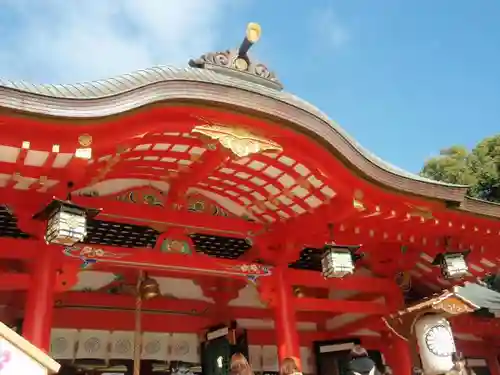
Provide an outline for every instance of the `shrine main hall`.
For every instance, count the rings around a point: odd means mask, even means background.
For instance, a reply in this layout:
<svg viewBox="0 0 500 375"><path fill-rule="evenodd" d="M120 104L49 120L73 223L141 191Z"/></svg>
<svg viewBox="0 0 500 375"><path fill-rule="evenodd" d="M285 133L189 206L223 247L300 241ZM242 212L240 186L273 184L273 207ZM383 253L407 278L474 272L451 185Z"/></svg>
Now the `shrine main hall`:
<svg viewBox="0 0 500 375"><path fill-rule="evenodd" d="M242 43L235 49L204 55L179 68L155 67L100 81L78 84L40 85L0 81L0 290L1 320L62 365L60 374L128 373L133 374L201 372L207 375L226 375L232 353L244 353L256 373L276 373L283 358L294 357L305 375L344 375L352 348L361 344L379 369L390 367L394 375L409 375L417 368L430 375L444 374L462 363L479 375L499 375L500 338L498 279L500 232L500 205L467 197L468 187L433 181L396 168L364 149L324 113L311 104L287 92L275 73L248 53L261 36L260 25L250 23Z"/></svg>

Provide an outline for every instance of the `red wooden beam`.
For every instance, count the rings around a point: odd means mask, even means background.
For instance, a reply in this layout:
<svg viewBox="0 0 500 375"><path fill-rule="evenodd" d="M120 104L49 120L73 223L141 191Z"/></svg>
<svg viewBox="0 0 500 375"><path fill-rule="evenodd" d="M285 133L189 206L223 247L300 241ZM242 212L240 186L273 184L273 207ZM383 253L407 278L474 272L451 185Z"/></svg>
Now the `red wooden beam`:
<svg viewBox="0 0 500 375"><path fill-rule="evenodd" d="M222 146L213 152L207 151L201 156L201 160L195 161L195 163L189 167L189 172L183 173L181 172L176 179L171 182L168 201L172 209L177 205L185 203L186 193L189 188L197 185L197 183L203 181L209 176L222 164L229 160L230 156L226 150L221 149Z"/></svg>
<svg viewBox="0 0 500 375"><path fill-rule="evenodd" d="M247 335L248 341L250 345L277 345L276 330L266 330L252 329L247 331ZM313 341L319 341L326 340L330 337L327 332L309 331L299 331L299 341L301 346L306 346L312 349Z"/></svg>
<svg viewBox="0 0 500 375"><path fill-rule="evenodd" d="M101 266L108 267L122 267L148 270L153 271L168 271L172 273L178 272L182 274L189 274L193 275L202 274L223 277L228 277L247 280L247 274L254 274L253 270L246 273L243 269L248 270L248 263L225 259L220 259L201 254L186 255L171 253L164 253L150 249L142 248L126 248L96 245L77 244L74 250L74 256L63 256L63 247L58 245L55 251L59 251L64 264L72 264L76 262L81 262L80 251L84 249L104 250L104 256L98 258L97 269ZM49 247L39 240L16 240L5 238L0 238L0 258L21 259L28 259L28 255L35 259L37 253ZM263 277L269 277L269 274L262 273ZM22 251L15 250L22 249Z"/></svg>
<svg viewBox="0 0 500 375"><path fill-rule="evenodd" d="M56 308L54 312L53 322L53 327L60 328L79 328L103 330L134 330L134 311L104 311L85 309L76 309ZM194 315L176 314L159 314L145 314L142 320L142 328L144 331L161 332L200 332L209 326L211 321L209 318Z"/></svg>
<svg viewBox="0 0 500 375"><path fill-rule="evenodd" d="M54 311L53 328L89 329L104 330L110 331L115 330L134 331L134 311L119 311L57 308ZM204 316L179 314L156 314L147 312L143 314L142 325L143 331L174 333L198 333L213 324L213 319ZM249 342L253 344L270 345L275 345L276 341L276 334L274 330L249 330ZM301 340L301 344L309 346L313 341L322 340L326 340L333 336L328 332L309 331L307 332L300 332Z"/></svg>
<svg viewBox="0 0 500 375"><path fill-rule="evenodd" d="M134 331L134 311L126 312L68 309L62 309L56 308L54 312L53 327L58 328L78 329L115 330ZM211 325L211 319L205 317L174 314L143 314L142 327L143 331L173 333L199 333ZM276 345L276 334L274 330L250 330L248 334L250 344L271 345ZM322 340L326 340L329 336L329 332L300 332L300 337L301 345L310 346L313 341Z"/></svg>
<svg viewBox="0 0 500 375"><path fill-rule="evenodd" d="M110 331L115 330L134 331L133 312L123 312L69 309L55 309L53 328L94 329ZM210 319L198 316L156 314L144 314L142 321L143 331L173 333L198 333L210 326ZM457 348L467 356L484 356L492 350L491 344L486 342L471 342L456 340ZM313 341L325 341L339 338L333 331L299 331L300 346L312 347ZM276 345L276 330L258 330L250 329L248 333L248 342L253 345ZM377 337L362 336L358 337L365 348L372 350L380 350L383 343L381 338ZM350 333L340 338L354 338ZM358 325L358 329L367 328Z"/></svg>
<svg viewBox="0 0 500 375"><path fill-rule="evenodd" d="M331 288L341 290L350 290L357 291L361 293L372 293L384 295L391 295L394 293L401 293L401 291L392 279L375 277L353 275L344 278L328 279L324 279L320 272L308 271L293 269L289 269L286 271L287 279L291 285L306 286L321 288Z"/></svg>
<svg viewBox="0 0 500 375"><path fill-rule="evenodd" d="M341 338L342 337L351 335L355 331L362 329L368 329L376 331L385 331L386 328L381 317L379 316L371 315L366 317L355 320L339 327L331 331L333 336Z"/></svg>
<svg viewBox="0 0 500 375"><path fill-rule="evenodd" d="M186 228L194 232L217 233L222 235L247 236L258 233L263 229L261 224L249 222L238 218L224 217L158 207L121 202L103 198L94 198L79 196L74 196L71 201L88 208L100 209L99 219L131 224L156 225L161 225ZM3 198L1 203L14 205L16 211L28 211L32 216L52 200L52 195L49 194L0 188L0 193Z"/></svg>
<svg viewBox="0 0 500 375"><path fill-rule="evenodd" d="M29 274L15 273L0 273L0 291L26 290L30 287L31 281L31 277Z"/></svg>
<svg viewBox="0 0 500 375"><path fill-rule="evenodd" d="M36 256L40 250L36 248L40 243L37 241L29 240L25 240L10 238L0 238L0 259L10 259L31 260L36 258Z"/></svg>
<svg viewBox="0 0 500 375"><path fill-rule="evenodd" d="M61 328L111 330L118 330L133 331L134 324L133 317L133 312L118 312L108 311L55 309L53 328ZM173 333L199 333L210 325L210 319L198 316L154 314L144 314L142 321L143 331ZM457 347L465 356L483 357L492 351L491 343L483 342L472 342L456 340ZM253 345L276 345L276 330L248 330L248 342ZM331 331L301 331L299 335L300 345L311 347L314 341L323 341L340 338ZM362 345L368 349L380 350L382 346L382 338L362 336L357 338L361 339ZM349 333L341 338L355 337ZM358 325L358 329L366 328Z"/></svg>
<svg viewBox="0 0 500 375"><path fill-rule="evenodd" d="M233 260L219 259L199 254L190 256L186 255L167 253L163 253L149 249L134 249L95 245L88 245L88 248L101 249L106 252L118 255L118 258L104 256L98 259L99 263L121 267L140 268L159 271L163 270L176 271L184 273L218 275L230 277L241 278L245 275L241 270L247 263ZM342 279L335 279L325 280L319 272L289 269L285 272L290 285L306 286L320 288L333 288L341 290L353 290L363 293L372 293L384 295L401 292L393 280L389 279L353 275ZM36 255L36 250L40 251L41 242L33 240L18 240L14 242L9 239L0 239L0 249L6 248L1 244L5 243ZM77 255L75 258L66 257L68 261L81 261ZM77 245L81 248L86 245ZM272 275L272 267L270 270Z"/></svg>
<svg viewBox="0 0 500 375"><path fill-rule="evenodd" d="M462 332L460 333L465 333L482 336L488 336L492 335L496 336L500 336L500 319L496 318L481 318L468 314L466 315L462 315L455 317L450 320L452 325L453 329Z"/></svg>
<svg viewBox="0 0 500 375"><path fill-rule="evenodd" d="M247 236L252 233L257 233L262 229L262 225L235 218L216 216L177 210L166 208L162 208L145 205L137 205L99 198L93 198L78 196L71 199L76 203L88 208L97 208L102 210L98 218L100 219L128 223L134 223L152 224L156 225L161 224L174 227L183 227L193 231L219 233L223 235L240 235Z"/></svg>
<svg viewBox="0 0 500 375"><path fill-rule="evenodd" d="M69 292L58 295L56 302L59 307L72 308L109 308L129 310L135 308L135 297L131 295L115 295L99 292ZM194 300L185 300L160 297L155 299L143 301L143 310L147 310L166 313L171 312L194 314L205 313L210 309L212 304L204 301Z"/></svg>
<svg viewBox="0 0 500 375"><path fill-rule="evenodd" d="M473 341L459 340L455 340L455 344L458 352L463 354L465 357L482 358L487 360L491 352L496 352L497 356L500 351L498 347L500 345L494 343L490 341Z"/></svg>
<svg viewBox="0 0 500 375"><path fill-rule="evenodd" d="M197 274L202 274L248 280L248 276L267 277L272 276L272 270L266 271L264 267L260 265L253 265L235 260L221 259L212 257L198 253L190 255L175 253L166 253L144 248L125 248L97 245L79 244L72 247L70 256L66 258L68 262L81 262L81 255L83 251L103 251L102 255L96 257L87 253L88 257L94 258L98 261L98 265L102 263L110 266L142 269L148 271L166 271Z"/></svg>
<svg viewBox="0 0 500 375"><path fill-rule="evenodd" d="M362 313L378 315L385 315L389 313L388 309L383 303L361 301L343 300L338 300L314 298L294 298L294 307L300 311L320 311L336 313Z"/></svg>
<svg viewBox="0 0 500 375"><path fill-rule="evenodd" d="M177 271L163 270L152 270L147 274L153 278L158 277L169 277L183 279L193 280L196 284L201 285L212 282L212 279L221 279L220 275L203 274L199 274L191 272L188 270L184 272ZM127 273L132 273L137 276L137 267L127 268L104 263L100 262L93 265L92 270L99 271L114 273L119 274ZM74 265L74 263L70 261L72 263L63 263L66 265ZM236 279L232 279L233 281Z"/></svg>
<svg viewBox="0 0 500 375"><path fill-rule="evenodd" d="M104 308L125 309L127 310L135 308L135 297L128 295L112 295L100 292L67 292L57 296L56 302L59 307L74 308L93 308L95 309ZM163 297L159 297L148 301L143 301L143 310L153 312L173 312L185 314L203 313L205 316L213 318L218 316L221 307L215 303L197 300L177 299ZM273 318L274 314L272 310L266 308L222 306L225 311L225 314L233 319L260 319L265 320ZM305 311L301 312L297 312L297 320L304 322L315 322L327 318L330 314L322 312Z"/></svg>

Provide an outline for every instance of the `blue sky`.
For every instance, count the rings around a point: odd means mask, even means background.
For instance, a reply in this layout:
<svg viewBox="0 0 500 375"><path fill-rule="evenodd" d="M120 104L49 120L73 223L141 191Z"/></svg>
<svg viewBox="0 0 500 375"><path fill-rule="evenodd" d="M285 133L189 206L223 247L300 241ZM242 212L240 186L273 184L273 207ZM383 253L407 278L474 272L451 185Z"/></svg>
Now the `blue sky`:
<svg viewBox="0 0 500 375"><path fill-rule="evenodd" d="M279 75L287 90L315 104L337 122L365 147L387 161L416 173L425 160L447 146L459 144L471 147L483 137L500 133L500 0L438 0L316 0L312 1L200 0L37 0L2 0L0 11L0 76L7 79L57 83L99 79L157 64L181 65L207 51L224 49L239 45L248 21L260 22L264 31L262 38L253 52Z"/></svg>

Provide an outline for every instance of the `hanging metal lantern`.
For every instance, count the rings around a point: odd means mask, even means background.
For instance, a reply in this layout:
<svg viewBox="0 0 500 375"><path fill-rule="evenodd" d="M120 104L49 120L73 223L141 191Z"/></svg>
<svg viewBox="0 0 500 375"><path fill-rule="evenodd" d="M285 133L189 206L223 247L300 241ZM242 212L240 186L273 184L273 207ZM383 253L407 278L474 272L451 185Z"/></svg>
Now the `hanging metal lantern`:
<svg viewBox="0 0 500 375"><path fill-rule="evenodd" d="M450 252L438 254L434 260L433 265L440 265L442 274L445 279L459 279L464 277L469 273L469 269L466 258L471 251L466 251L462 252Z"/></svg>
<svg viewBox="0 0 500 375"><path fill-rule="evenodd" d="M355 267L355 261L361 257L355 254L360 247L359 245L355 246L343 246L332 244L328 244L323 249L323 254L321 262L322 270L322 274L324 278L341 278L354 273Z"/></svg>
<svg viewBox="0 0 500 375"><path fill-rule="evenodd" d="M160 295L161 294L160 289L158 282L154 279L150 277L146 276L141 282L139 288L139 293L142 299L144 300L148 300L156 297Z"/></svg>
<svg viewBox="0 0 500 375"><path fill-rule="evenodd" d="M45 209L34 216L34 219L47 220L47 224L45 236L46 243L51 244L57 244L67 246L71 246L78 242L83 241L87 234L86 226L88 217L94 217L99 211L97 210L84 208L69 201L53 200Z"/></svg>

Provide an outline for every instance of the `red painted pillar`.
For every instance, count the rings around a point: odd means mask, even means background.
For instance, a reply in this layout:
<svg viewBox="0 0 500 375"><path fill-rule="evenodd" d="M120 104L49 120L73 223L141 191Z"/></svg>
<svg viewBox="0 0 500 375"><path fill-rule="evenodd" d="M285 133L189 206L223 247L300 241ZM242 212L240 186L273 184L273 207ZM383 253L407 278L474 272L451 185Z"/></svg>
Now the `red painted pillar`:
<svg viewBox="0 0 500 375"><path fill-rule="evenodd" d="M23 336L33 344L45 352L49 352L50 346L50 339L54 301L54 293L56 278L56 253L53 247L46 246L42 248L39 255L33 264L31 285L27 297L23 326Z"/></svg>
<svg viewBox="0 0 500 375"><path fill-rule="evenodd" d="M411 356L410 345L407 341L392 333L388 333L383 336L383 340L386 341L386 346L383 354L385 358L386 364L391 368L394 375L411 375L412 373L413 365Z"/></svg>
<svg viewBox="0 0 500 375"><path fill-rule="evenodd" d="M498 353L492 353L488 356L487 361L488 367L491 374L492 375L500 375L500 368L499 357Z"/></svg>
<svg viewBox="0 0 500 375"><path fill-rule="evenodd" d="M275 327L277 339L278 354L280 365L284 359L288 357L293 357L296 361L297 365L301 368L300 359L300 348L296 322L296 314L293 302L294 297L291 285L286 281L285 272L286 268L280 266L274 268L275 296L274 304L275 318Z"/></svg>
<svg viewBox="0 0 500 375"><path fill-rule="evenodd" d="M412 344L390 331L383 334L382 338L385 342L384 355L387 365L390 366L394 375L412 375L414 365L413 363L411 347ZM403 293L398 288L397 290L392 291L385 296L386 302L391 310L394 312L405 306L404 297Z"/></svg>

